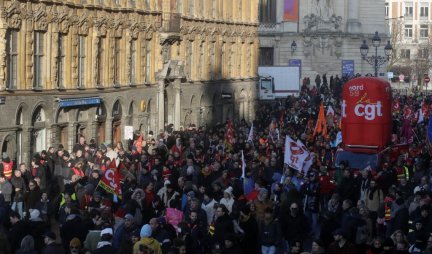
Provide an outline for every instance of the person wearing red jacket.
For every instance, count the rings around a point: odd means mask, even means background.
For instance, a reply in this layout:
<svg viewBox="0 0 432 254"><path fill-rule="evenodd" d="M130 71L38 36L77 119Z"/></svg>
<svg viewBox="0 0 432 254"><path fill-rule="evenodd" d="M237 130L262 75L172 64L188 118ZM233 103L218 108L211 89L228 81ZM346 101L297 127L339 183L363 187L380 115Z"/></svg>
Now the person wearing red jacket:
<svg viewBox="0 0 432 254"><path fill-rule="evenodd" d="M322 210L327 210L328 201L329 201L336 187L335 183L329 175L328 171L326 166L321 166L319 176L319 181L321 189L321 202Z"/></svg>

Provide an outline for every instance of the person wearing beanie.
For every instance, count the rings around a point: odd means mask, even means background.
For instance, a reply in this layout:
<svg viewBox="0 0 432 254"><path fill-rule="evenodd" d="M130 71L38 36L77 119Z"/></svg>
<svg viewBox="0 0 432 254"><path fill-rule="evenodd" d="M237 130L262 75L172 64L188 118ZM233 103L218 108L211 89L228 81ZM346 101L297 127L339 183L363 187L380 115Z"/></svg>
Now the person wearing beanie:
<svg viewBox="0 0 432 254"><path fill-rule="evenodd" d="M112 247L113 232L112 228L108 227L108 228L103 229L100 234L101 236L100 242L97 245L96 251L95 249L93 252L93 254L115 254L116 252L113 246Z"/></svg>
<svg viewBox="0 0 432 254"><path fill-rule="evenodd" d="M152 233L152 229L150 225L149 224L145 224L141 229L140 234L140 240L134 244L133 250L133 254L139 254L141 250L149 249L155 254L162 254L162 250L160 245L158 241L155 239L151 237Z"/></svg>
<svg viewBox="0 0 432 254"><path fill-rule="evenodd" d="M120 224L116 230L114 235L113 246L117 251L124 249L124 247L130 243L132 236L133 232L139 228L136 223L133 215L129 213L125 215L123 219L123 223ZM130 246L130 251L132 251L132 246Z"/></svg>
<svg viewBox="0 0 432 254"><path fill-rule="evenodd" d="M228 210L230 215L232 213L232 209L235 201L233 195L233 188L230 186L224 190L224 195L222 199L220 200L220 204L223 204Z"/></svg>

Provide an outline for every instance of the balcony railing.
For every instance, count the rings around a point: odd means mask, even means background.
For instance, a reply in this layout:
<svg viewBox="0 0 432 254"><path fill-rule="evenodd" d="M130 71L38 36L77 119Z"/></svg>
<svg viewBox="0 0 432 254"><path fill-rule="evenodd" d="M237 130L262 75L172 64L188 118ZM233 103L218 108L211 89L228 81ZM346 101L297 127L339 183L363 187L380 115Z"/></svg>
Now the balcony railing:
<svg viewBox="0 0 432 254"><path fill-rule="evenodd" d="M168 13L164 12L163 14L162 12L162 31L164 32L175 33L179 33L180 31L181 15L178 13Z"/></svg>

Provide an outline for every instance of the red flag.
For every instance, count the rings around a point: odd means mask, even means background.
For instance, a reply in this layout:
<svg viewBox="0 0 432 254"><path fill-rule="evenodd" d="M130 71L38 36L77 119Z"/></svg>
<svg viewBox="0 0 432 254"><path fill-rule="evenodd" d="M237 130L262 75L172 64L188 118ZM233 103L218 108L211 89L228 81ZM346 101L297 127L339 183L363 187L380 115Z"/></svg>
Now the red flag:
<svg viewBox="0 0 432 254"><path fill-rule="evenodd" d="M105 172L102 177L101 181L99 181L99 186L108 192L117 195L120 199L122 194L121 192L120 175L120 174L116 168L111 168L110 166Z"/></svg>
<svg viewBox="0 0 432 254"><path fill-rule="evenodd" d="M324 106L323 102L321 102L320 109L317 121L313 135L321 134L324 137L328 136L327 135L327 125L324 112Z"/></svg>
<svg viewBox="0 0 432 254"><path fill-rule="evenodd" d="M231 120L229 118L227 122L227 126L226 141L227 145L231 146L233 145L234 133L234 132Z"/></svg>
<svg viewBox="0 0 432 254"><path fill-rule="evenodd" d="M142 147L143 137L141 134L138 139L137 139L135 144L138 154L141 154L142 152Z"/></svg>

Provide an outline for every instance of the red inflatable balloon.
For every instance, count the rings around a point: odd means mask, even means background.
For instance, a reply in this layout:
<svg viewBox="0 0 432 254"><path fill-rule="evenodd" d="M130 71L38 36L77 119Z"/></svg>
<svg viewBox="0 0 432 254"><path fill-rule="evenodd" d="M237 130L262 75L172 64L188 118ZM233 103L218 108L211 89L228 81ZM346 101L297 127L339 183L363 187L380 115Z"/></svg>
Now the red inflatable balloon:
<svg viewBox="0 0 432 254"><path fill-rule="evenodd" d="M343 88L343 97L341 113L342 115L342 136L345 149L353 152L364 153L375 153L379 152L385 148L391 140L391 133L392 117L391 110L392 94L390 85L387 81L377 78L365 77L361 77L348 81Z"/></svg>

